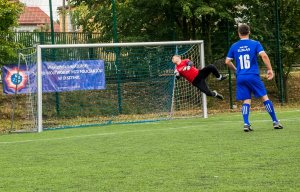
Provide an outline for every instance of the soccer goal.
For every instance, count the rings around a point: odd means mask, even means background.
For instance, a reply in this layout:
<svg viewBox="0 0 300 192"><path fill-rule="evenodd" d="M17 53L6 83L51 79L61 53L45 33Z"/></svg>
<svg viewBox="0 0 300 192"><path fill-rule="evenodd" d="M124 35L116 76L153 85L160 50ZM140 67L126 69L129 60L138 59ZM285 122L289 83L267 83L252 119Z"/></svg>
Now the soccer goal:
<svg viewBox="0 0 300 192"><path fill-rule="evenodd" d="M142 122L173 118L197 116L207 117L207 110L206 97L195 88L183 79L175 80L174 73L175 65L171 62L171 58L175 53L189 59L199 68L204 66L204 50L203 41L198 41L149 42L129 43L87 44L43 45L37 45L37 120L39 132L45 129L100 125L112 123L125 123Z"/></svg>
<svg viewBox="0 0 300 192"><path fill-rule="evenodd" d="M4 93L7 94L7 100L11 100L11 106L6 108L11 111L10 126L8 129L8 124L4 123L4 128L10 132L18 132L16 133L37 131L37 103L36 84L37 84L35 75L36 69L36 48L26 48L19 51L19 56L18 63L10 65L3 66L2 70L3 80L4 78L3 89Z"/></svg>

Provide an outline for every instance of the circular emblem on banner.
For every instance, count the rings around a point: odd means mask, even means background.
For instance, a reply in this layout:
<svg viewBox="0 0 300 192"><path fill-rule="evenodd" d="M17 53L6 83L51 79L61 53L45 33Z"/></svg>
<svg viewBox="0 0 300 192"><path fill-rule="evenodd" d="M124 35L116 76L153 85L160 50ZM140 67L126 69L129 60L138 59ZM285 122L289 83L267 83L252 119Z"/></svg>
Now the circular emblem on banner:
<svg viewBox="0 0 300 192"><path fill-rule="evenodd" d="M16 67L11 69L10 69L7 74L5 78L5 80L7 84L8 88L10 88L14 90L19 90L23 89L26 85L28 78L24 70L19 69Z"/></svg>

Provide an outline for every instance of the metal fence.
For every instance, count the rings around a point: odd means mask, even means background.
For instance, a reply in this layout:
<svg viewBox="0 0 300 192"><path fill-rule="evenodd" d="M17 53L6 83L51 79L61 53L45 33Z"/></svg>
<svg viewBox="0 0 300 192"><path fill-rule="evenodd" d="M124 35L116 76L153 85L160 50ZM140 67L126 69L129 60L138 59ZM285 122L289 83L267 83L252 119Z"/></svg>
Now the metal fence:
<svg viewBox="0 0 300 192"><path fill-rule="evenodd" d="M15 42L19 43L25 47L34 47L38 44L72 44L95 43L107 43L107 38L100 33L82 32L53 32L55 33L47 32L16 32L14 38ZM205 52L205 62L208 64L212 63L218 65L218 68L225 72L228 70L224 64L224 62L229 46L237 40L238 40L236 29L232 26L227 24L221 27L220 26L220 30L213 32L209 37L209 38L205 36L200 39L204 40ZM280 83L284 77L280 77L280 71L276 57L277 52L275 48L278 44L275 42L276 38L267 36L263 38L259 36L254 36L254 39L261 41L264 47L268 54L273 65L273 68L276 74L276 86L278 90L278 95L282 103L283 101L282 89ZM147 41L156 40L154 34L151 39L147 39ZM260 60L260 67L264 69L264 65ZM111 38L110 42L113 42L113 34L111 34ZM232 89L232 85L229 85L230 89ZM285 90L286 94L289 93ZM231 94L234 91L230 91ZM284 96L288 98L288 95ZM122 42L122 39L119 41ZM287 85L287 82L284 83Z"/></svg>
<svg viewBox="0 0 300 192"><path fill-rule="evenodd" d="M24 48L33 47L38 44L72 44L95 43L101 43L106 42L101 33L93 33L63 32L51 34L50 32L17 32L15 34L14 41L22 44ZM212 36L213 41L210 47L208 41L204 42L205 50L205 59L207 64L212 63L216 65L223 73L227 73L227 69L224 63L225 57L228 50L228 46L237 40L236 31L232 30L224 30L219 31ZM213 99L208 99L209 112L214 112L214 110L234 110L233 106L237 106L239 109L239 103L235 101L235 79L233 74L232 79L226 84L219 84L213 80L209 80L209 85L213 88L220 91L225 97L225 101L217 102ZM297 107L300 105L298 97L300 87L299 83L300 77L299 71L295 71L289 75L289 79L286 83L287 90L286 105L293 107ZM2 95L0 97L0 123L3 127L0 127L0 132L8 129L3 125L10 126L11 104L15 97ZM265 80L264 81L268 90L268 94L277 107L281 102L280 95L278 89L278 83L274 80L270 82ZM275 63L274 52L270 47L274 46L274 40L272 39L265 39L261 42L266 46L266 50L268 53L273 64ZM253 100L254 104L258 104L253 106L259 106L259 100ZM277 73L276 64L273 68ZM88 52L94 53L94 50L88 50ZM11 64L17 64L19 61L15 61ZM23 106L22 103L18 103L18 106ZM265 70L261 64L262 70L263 72ZM58 57L63 57L66 55L62 55ZM27 49L23 49L22 51L24 52ZM23 111L22 107L19 111ZM0 88L2 88L1 83Z"/></svg>
<svg viewBox="0 0 300 192"><path fill-rule="evenodd" d="M55 32L54 35L54 44L75 44L90 43L94 43L102 41L101 36L102 38L101 33L92 33L72 32ZM14 37L15 41L19 43L25 47L32 47L38 44L52 44L52 36L51 32L16 32Z"/></svg>

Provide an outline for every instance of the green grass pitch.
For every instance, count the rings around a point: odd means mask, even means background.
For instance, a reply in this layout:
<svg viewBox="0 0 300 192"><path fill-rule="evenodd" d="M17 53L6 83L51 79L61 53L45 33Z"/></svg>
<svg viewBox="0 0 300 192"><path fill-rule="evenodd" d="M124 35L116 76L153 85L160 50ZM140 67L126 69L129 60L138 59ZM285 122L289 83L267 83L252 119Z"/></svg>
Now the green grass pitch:
<svg viewBox="0 0 300 192"><path fill-rule="evenodd" d="M300 110L286 111L278 111L277 115L285 127L283 130L273 130L271 120L266 112L251 112L250 119L255 131L248 133L242 132L242 118L240 113L220 114L211 116L207 119L200 118L162 121L140 124L111 125L99 127L94 127L53 131L48 131L38 134L16 134L0 136L0 191L10 192L31 191L55 191L59 192L76 191L111 191L121 192L144 191L149 192L153 191L170 192L180 191L185 192L214 191L273 191L300 191Z"/></svg>

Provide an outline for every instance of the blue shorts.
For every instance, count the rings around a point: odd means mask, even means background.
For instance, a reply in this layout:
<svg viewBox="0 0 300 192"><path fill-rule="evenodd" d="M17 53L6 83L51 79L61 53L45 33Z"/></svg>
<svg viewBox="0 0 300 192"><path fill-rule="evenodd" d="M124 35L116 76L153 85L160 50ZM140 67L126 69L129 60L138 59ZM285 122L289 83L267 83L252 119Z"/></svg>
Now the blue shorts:
<svg viewBox="0 0 300 192"><path fill-rule="evenodd" d="M239 75L237 76L236 97L237 100L242 100L251 99L251 94L253 93L256 98L262 97L263 96L267 94L266 88L265 88L264 84L259 75L255 74L249 74L245 75Z"/></svg>

